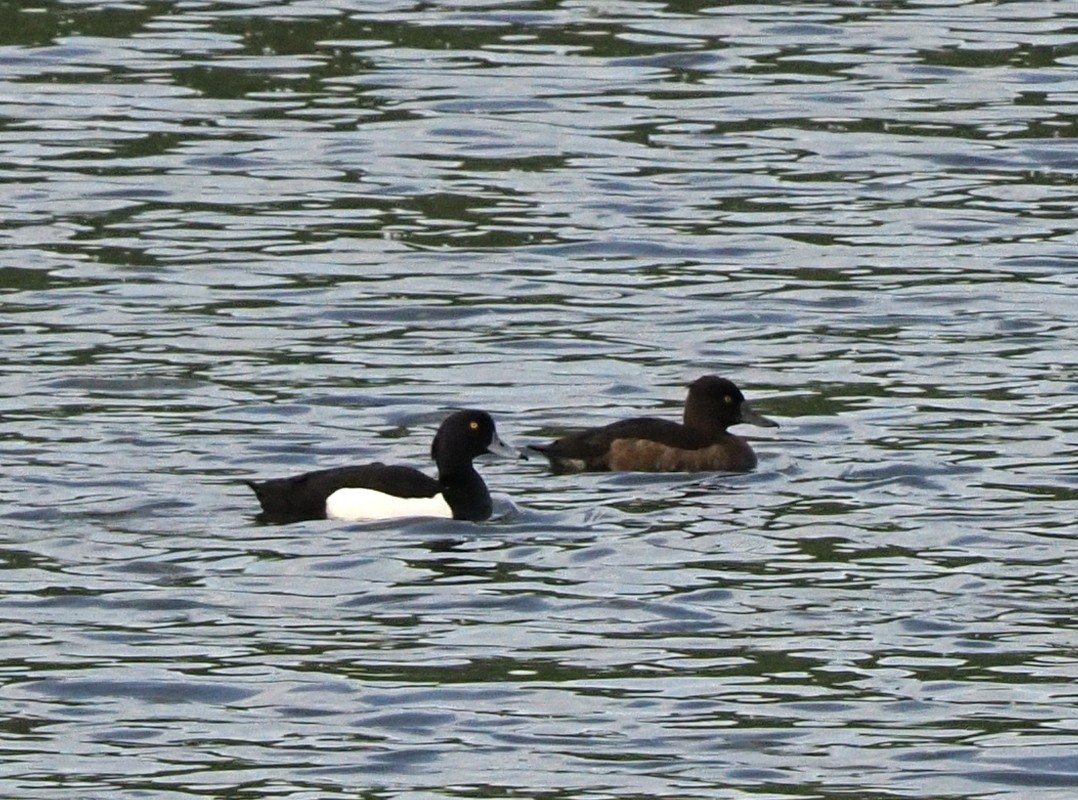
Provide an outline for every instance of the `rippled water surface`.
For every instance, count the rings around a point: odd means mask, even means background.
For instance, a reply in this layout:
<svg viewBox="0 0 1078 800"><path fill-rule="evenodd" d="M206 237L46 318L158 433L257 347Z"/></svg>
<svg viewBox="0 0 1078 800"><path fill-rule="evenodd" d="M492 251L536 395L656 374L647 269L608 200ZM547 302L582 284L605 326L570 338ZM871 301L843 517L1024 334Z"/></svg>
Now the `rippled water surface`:
<svg viewBox="0 0 1078 800"><path fill-rule="evenodd" d="M1078 790L1078 627L1075 622L1078 411L1077 37L1067 1L714 4L691 2L88 2L0 2L0 759L0 796L24 798L913 798L1072 798ZM748 429L761 460L754 474L552 476L537 461L481 464L497 503L491 522L260 525L243 479L376 459L428 465L430 436L449 408L485 407L517 445L633 414L678 417L686 382L707 372L730 376L780 429Z"/></svg>

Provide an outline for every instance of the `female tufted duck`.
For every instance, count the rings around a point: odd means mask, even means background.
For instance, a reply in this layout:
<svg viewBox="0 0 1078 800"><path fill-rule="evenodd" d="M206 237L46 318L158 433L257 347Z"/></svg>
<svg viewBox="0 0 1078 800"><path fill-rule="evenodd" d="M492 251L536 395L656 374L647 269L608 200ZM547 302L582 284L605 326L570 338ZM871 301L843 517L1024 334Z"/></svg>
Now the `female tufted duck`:
<svg viewBox="0 0 1078 800"><path fill-rule="evenodd" d="M245 481L256 494L263 510L259 517L262 521L283 522L328 518L350 520L368 520L423 516L479 521L489 518L492 512L492 501L486 485L472 465L473 458L486 453L519 459L524 455L498 438L493 419L484 411L464 410L453 413L443 421L432 442L431 455L438 468L437 480L411 467L378 463L325 469L292 477L260 481Z"/></svg>
<svg viewBox="0 0 1078 800"><path fill-rule="evenodd" d="M728 426L741 423L777 428L777 423L753 411L738 388L729 380L708 374L689 384L682 423L647 417L634 418L576 432L545 445L530 446L546 456L555 472L606 471L693 472L698 471L751 471L757 464L756 456L747 441L727 431Z"/></svg>

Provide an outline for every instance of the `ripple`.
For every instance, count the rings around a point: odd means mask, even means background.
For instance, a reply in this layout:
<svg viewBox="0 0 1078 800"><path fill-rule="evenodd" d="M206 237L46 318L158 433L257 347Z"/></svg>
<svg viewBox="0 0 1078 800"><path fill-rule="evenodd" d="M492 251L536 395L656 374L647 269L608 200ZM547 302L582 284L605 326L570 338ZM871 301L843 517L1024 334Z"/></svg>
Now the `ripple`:
<svg viewBox="0 0 1078 800"><path fill-rule="evenodd" d="M229 790L344 798L360 783L393 795L742 797L797 792L838 795L1059 797L1074 786L1072 537L1075 332L1072 227L1071 66L1062 4L853 7L542 7L495 2L409 8L252 2L239 6L70 5L16 11L0 45L0 224L5 380L0 396L0 567L6 652L5 764L22 797L203 796ZM497 505L490 522L257 525L243 478L377 459L425 465L436 424L450 407L488 407L505 435L522 443L636 414L678 418L687 381L711 371L731 376L780 429L741 428L761 457L753 475L550 475L540 462L481 464Z"/></svg>

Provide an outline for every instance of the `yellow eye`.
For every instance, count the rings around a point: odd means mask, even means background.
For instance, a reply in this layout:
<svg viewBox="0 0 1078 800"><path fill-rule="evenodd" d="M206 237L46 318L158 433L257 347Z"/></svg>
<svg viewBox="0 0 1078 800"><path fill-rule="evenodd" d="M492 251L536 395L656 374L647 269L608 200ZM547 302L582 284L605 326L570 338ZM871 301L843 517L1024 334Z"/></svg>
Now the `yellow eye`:
<svg viewBox="0 0 1078 800"><path fill-rule="evenodd" d="M474 420L469 423L469 425L470 429L474 431L478 430L480 426L478 422Z"/></svg>

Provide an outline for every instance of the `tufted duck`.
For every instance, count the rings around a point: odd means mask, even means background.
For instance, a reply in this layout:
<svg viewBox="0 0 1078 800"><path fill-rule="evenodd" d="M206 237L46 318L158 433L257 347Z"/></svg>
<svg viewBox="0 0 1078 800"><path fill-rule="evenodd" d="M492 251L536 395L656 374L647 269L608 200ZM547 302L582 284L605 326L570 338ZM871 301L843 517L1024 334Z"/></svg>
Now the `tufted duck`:
<svg viewBox="0 0 1078 800"><path fill-rule="evenodd" d="M443 421L432 443L431 454L438 468L437 480L411 467L378 463L325 469L287 478L245 482L256 493L263 510L260 519L273 522L289 522L311 519L369 520L419 516L440 517L477 521L488 519L492 512L492 501L486 485L472 465L473 458L486 453L512 458L524 457L522 453L506 444L498 437L493 419L484 411L464 410L453 413Z"/></svg>
<svg viewBox="0 0 1078 800"><path fill-rule="evenodd" d="M529 446L548 457L555 472L606 471L693 472L698 471L751 471L757 464L756 456L747 441L727 431L728 426L741 423L777 428L777 423L753 411L738 388L729 380L711 375L696 379L689 387L682 423L647 417L629 419L572 433L549 444Z"/></svg>

